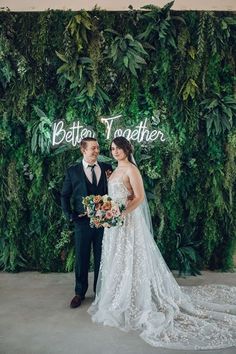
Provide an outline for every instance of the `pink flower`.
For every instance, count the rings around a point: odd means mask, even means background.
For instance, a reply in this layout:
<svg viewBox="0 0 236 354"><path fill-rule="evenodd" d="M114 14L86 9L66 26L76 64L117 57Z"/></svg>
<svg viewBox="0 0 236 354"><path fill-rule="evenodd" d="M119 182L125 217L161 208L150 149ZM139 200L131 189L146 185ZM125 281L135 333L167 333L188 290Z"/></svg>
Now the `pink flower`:
<svg viewBox="0 0 236 354"><path fill-rule="evenodd" d="M113 215L114 214L110 211L107 211L105 216L107 220L108 219L112 219Z"/></svg>
<svg viewBox="0 0 236 354"><path fill-rule="evenodd" d="M114 206L111 211L112 211L113 215L115 216L119 216L120 215L120 211L118 206Z"/></svg>

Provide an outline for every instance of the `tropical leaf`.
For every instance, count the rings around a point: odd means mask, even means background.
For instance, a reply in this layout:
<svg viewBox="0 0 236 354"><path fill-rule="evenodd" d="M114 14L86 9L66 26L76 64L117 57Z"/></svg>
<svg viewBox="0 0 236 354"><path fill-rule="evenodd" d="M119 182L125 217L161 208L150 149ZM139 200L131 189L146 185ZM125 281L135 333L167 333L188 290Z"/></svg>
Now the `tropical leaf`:
<svg viewBox="0 0 236 354"><path fill-rule="evenodd" d="M176 33L174 29L173 22L176 21L180 21L183 23L185 23L184 19L180 16L171 16L170 10L174 3L174 1L168 3L162 8L152 5L148 5L141 7L148 11L142 15L142 19L146 22L146 29L141 33L137 37L137 39L146 41L150 44L157 49L159 45L163 46L166 45L171 47L175 49L177 48L176 41Z"/></svg>
<svg viewBox="0 0 236 354"><path fill-rule="evenodd" d="M106 49L105 53L110 60L111 58L115 67L120 71L122 75L129 75L130 73L137 78L137 71L142 69L142 66L147 64L143 56L147 57L148 55L143 46L140 42L133 38L133 36L127 33L124 37L116 32L108 29L106 31L112 34L116 35L111 45L111 47Z"/></svg>
<svg viewBox="0 0 236 354"><path fill-rule="evenodd" d="M230 130L233 125L233 119L236 115L236 99L232 96L225 96L221 97L219 94L215 94L213 97L203 100L200 104L202 111L202 116L205 121L206 119L206 125L208 137L212 134L218 135L225 132Z"/></svg>
<svg viewBox="0 0 236 354"><path fill-rule="evenodd" d="M39 152L42 154L47 154L50 152L51 144L51 133L52 123L51 121L46 115L43 111L36 106L34 106L34 109L37 114L40 118L40 119L34 122L31 127L31 149L33 153L35 153Z"/></svg>
<svg viewBox="0 0 236 354"><path fill-rule="evenodd" d="M187 240L179 234L177 234L176 243L177 258L179 273L179 275L195 275L200 274L200 272L197 266L197 264L199 256L197 250L198 247L200 246L201 242L196 242ZM189 239L191 239L190 236Z"/></svg>

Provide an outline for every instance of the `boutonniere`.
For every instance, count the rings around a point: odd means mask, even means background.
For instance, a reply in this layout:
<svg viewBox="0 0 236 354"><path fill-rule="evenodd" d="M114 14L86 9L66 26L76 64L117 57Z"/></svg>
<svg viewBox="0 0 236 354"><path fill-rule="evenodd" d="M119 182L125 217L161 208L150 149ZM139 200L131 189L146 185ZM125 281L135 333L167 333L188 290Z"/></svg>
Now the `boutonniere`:
<svg viewBox="0 0 236 354"><path fill-rule="evenodd" d="M110 170L106 170L105 172L107 180L108 180L112 173L112 171Z"/></svg>

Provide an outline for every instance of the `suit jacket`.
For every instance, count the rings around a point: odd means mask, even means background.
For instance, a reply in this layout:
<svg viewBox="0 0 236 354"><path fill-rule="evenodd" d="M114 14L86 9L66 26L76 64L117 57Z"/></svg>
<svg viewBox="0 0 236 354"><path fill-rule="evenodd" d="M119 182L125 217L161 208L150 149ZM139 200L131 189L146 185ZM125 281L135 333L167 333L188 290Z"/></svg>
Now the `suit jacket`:
<svg viewBox="0 0 236 354"><path fill-rule="evenodd" d="M61 203L62 209L65 214L69 220L74 221L79 219L78 215L84 213L84 207L82 203L82 198L88 195L86 181L86 177L83 168L82 162L72 166L67 169L62 189L61 194ZM111 165L103 162L98 162L101 169L101 175L99 183L102 183L102 189L104 193L102 194L107 194L107 182L106 171L112 171Z"/></svg>

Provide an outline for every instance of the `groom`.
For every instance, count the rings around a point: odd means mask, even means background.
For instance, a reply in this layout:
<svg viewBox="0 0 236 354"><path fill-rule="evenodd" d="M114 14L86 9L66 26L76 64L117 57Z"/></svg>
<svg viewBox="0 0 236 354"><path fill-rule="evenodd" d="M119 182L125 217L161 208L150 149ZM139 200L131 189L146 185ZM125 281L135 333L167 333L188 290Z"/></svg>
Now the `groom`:
<svg viewBox="0 0 236 354"><path fill-rule="evenodd" d="M104 163L98 162L97 158L99 154L99 146L98 141L94 138L87 137L83 139L80 144L80 148L83 155L83 159L81 163L69 167L66 173L61 194L61 202L63 211L70 221L74 223L75 251L75 295L71 301L70 308L76 308L81 305L81 301L85 298L85 294L88 288L88 275L91 247L93 244L94 266L94 283L93 288L96 293L96 286L99 270L102 246L103 228L91 228L89 224L89 219L84 213L84 207L82 203L82 198L88 195L103 195L107 193L107 176L112 170L111 165Z"/></svg>

